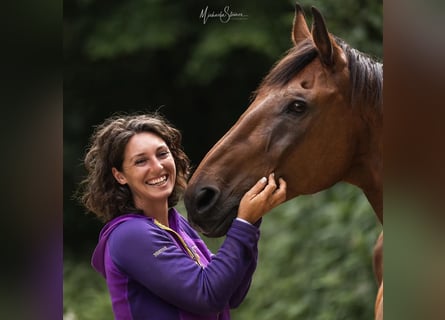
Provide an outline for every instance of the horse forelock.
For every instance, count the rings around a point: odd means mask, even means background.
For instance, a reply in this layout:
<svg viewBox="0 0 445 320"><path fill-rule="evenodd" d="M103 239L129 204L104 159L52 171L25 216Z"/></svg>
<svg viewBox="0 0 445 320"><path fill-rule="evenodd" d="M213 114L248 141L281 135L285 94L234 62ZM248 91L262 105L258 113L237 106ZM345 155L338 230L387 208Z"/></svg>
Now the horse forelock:
<svg viewBox="0 0 445 320"><path fill-rule="evenodd" d="M374 107L377 111L382 112L383 106L383 64L377 61L370 56L353 48L340 38L334 37L337 43L342 49L347 57L349 73L350 73L351 93L351 101L352 105L363 105Z"/></svg>

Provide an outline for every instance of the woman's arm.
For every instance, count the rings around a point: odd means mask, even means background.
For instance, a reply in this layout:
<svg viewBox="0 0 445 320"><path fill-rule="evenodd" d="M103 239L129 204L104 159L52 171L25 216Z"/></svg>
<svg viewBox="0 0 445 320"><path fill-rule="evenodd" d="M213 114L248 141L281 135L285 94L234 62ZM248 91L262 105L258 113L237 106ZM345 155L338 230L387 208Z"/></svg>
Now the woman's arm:
<svg viewBox="0 0 445 320"><path fill-rule="evenodd" d="M256 259L257 245L259 234L258 229L254 226L235 220L232 225L221 248L208 265L204 268L197 264L175 244L172 238L164 231L147 221L137 219L124 223L115 229L109 238L109 250L114 263L124 272L157 295L180 308L191 312L205 314L219 312L226 306L236 290L242 282L249 268Z"/></svg>

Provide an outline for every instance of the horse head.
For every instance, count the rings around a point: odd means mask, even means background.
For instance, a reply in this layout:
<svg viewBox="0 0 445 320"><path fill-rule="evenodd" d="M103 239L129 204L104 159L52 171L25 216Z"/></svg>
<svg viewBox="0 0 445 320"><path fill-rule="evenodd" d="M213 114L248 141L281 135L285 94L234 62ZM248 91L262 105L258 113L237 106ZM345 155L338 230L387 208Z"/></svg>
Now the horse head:
<svg viewBox="0 0 445 320"><path fill-rule="evenodd" d="M350 47L342 40L329 33L322 15L316 8L312 8L313 22L310 31L301 7L297 4L291 35L293 46L281 60L276 63L257 89L252 102L234 125L215 145L206 155L192 176L185 194L185 202L190 222L208 236L223 236L236 216L240 198L260 178L274 172L276 177L283 177L287 182L287 200L304 194L311 194L330 187L340 181L347 181L362 188L375 209L381 207L378 188L381 165L380 129L382 125L381 106L382 66L367 56Z"/></svg>

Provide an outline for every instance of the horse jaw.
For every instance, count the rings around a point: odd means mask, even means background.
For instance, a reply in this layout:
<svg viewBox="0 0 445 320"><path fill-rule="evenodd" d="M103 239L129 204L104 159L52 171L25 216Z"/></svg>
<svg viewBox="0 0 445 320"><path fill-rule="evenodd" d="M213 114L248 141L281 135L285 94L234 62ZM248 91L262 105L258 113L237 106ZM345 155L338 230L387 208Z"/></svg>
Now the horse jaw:
<svg viewBox="0 0 445 320"><path fill-rule="evenodd" d="M379 220L383 224L383 180L382 137L382 125L379 125L372 130L374 133L370 135L370 131L366 131L362 132L360 146L366 146L366 149L357 150L355 158L347 175L343 180L357 186L363 191Z"/></svg>

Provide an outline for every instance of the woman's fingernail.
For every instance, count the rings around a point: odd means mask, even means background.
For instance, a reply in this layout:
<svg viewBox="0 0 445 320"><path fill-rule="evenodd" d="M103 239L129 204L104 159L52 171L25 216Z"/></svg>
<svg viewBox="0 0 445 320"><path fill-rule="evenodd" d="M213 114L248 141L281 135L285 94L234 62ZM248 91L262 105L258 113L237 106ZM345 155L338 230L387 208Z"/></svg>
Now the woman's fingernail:
<svg viewBox="0 0 445 320"><path fill-rule="evenodd" d="M273 172L271 174L273 178L275 175L275 173Z"/></svg>
<svg viewBox="0 0 445 320"><path fill-rule="evenodd" d="M266 177L262 177L260 180L261 183L263 183L267 182L267 178Z"/></svg>

